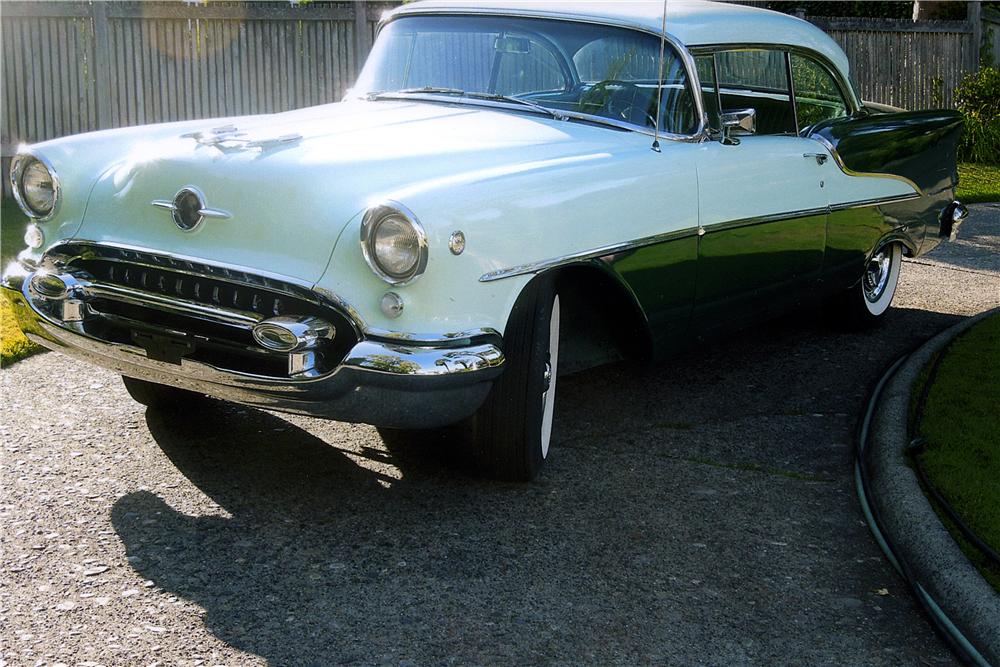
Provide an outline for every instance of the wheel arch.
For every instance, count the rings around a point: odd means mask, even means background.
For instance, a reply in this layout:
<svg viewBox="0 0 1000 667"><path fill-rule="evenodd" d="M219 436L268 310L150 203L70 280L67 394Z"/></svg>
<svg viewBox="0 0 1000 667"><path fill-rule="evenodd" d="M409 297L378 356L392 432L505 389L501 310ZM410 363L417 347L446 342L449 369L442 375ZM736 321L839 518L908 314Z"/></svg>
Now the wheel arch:
<svg viewBox="0 0 1000 667"><path fill-rule="evenodd" d="M559 295L563 320L565 354L568 362L564 367L569 372L580 370L619 358L643 360L652 357L653 341L647 317L634 293L624 280L606 264L597 259L557 267L538 275L533 281L545 276L554 280Z"/></svg>

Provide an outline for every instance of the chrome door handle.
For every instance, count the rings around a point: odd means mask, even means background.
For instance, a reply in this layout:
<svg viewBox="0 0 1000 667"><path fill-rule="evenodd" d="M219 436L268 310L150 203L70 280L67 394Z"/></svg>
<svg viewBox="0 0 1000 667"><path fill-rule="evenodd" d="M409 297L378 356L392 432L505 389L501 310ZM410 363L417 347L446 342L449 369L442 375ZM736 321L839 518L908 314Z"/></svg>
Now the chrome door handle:
<svg viewBox="0 0 1000 667"><path fill-rule="evenodd" d="M814 158L818 165L823 165L828 159L828 155L821 153L804 153L802 157L809 158Z"/></svg>

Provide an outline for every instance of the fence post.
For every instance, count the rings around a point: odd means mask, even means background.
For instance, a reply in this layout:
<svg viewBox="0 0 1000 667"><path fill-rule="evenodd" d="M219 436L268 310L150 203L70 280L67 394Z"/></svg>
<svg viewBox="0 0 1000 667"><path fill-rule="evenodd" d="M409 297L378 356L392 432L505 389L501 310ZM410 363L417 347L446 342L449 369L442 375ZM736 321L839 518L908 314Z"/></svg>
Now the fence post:
<svg viewBox="0 0 1000 667"><path fill-rule="evenodd" d="M93 22L95 39L94 50L94 95L97 107L97 129L106 129L111 127L110 88L110 48L106 4L105 0L96 0L90 4Z"/></svg>
<svg viewBox="0 0 1000 667"><path fill-rule="evenodd" d="M367 2L364 0L356 0L353 4L355 15L354 31L355 37L355 55L356 73L360 73L362 66L371 47L367 15Z"/></svg>
<svg viewBox="0 0 1000 667"><path fill-rule="evenodd" d="M980 52L982 45L982 26L981 3L979 0L972 0L968 5L968 13L967 20L971 23L972 33L972 71L978 71L980 64Z"/></svg>

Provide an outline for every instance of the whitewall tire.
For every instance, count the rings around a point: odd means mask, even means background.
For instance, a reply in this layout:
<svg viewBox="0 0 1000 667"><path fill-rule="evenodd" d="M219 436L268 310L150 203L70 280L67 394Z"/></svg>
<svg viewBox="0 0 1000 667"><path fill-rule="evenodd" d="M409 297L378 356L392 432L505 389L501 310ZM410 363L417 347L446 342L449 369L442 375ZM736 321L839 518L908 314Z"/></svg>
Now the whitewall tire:
<svg viewBox="0 0 1000 667"><path fill-rule="evenodd" d="M482 407L471 419L472 433L477 461L482 472L493 478L515 481L529 481L537 475L549 454L551 447L560 344L561 316L560 302L553 279L543 276L532 282L517 300L504 333L505 368Z"/></svg>

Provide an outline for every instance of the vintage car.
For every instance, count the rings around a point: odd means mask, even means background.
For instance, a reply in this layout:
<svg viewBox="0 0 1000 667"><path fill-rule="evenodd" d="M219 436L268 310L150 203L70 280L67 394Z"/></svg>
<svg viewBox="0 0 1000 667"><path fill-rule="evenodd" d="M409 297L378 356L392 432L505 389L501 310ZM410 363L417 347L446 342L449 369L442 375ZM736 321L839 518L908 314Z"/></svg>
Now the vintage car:
<svg viewBox="0 0 1000 667"><path fill-rule="evenodd" d="M532 479L548 455L558 375L618 357L655 359L711 335L823 299L835 320L863 325L883 319L896 291L902 255L917 256L955 235L966 211L954 198L960 117L952 111L887 112L859 100L845 53L828 36L805 21L760 9L707 2L413 2L386 14L360 78L343 102L277 114L128 128L63 138L22 148L9 174L19 203L34 220L25 237L27 246L2 281L31 340L119 373L132 397L147 405L192 405L205 395L254 406L404 430L445 428L463 435L488 474L511 479Z"/></svg>

